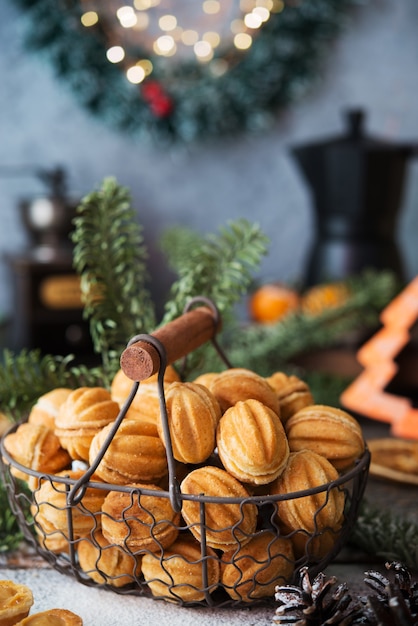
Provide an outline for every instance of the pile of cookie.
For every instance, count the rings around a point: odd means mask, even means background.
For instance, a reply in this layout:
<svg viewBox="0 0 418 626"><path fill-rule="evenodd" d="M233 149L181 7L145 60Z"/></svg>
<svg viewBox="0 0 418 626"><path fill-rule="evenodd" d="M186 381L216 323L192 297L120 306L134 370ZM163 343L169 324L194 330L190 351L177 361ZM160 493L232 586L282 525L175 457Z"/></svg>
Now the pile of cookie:
<svg viewBox="0 0 418 626"><path fill-rule="evenodd" d="M296 566L325 556L336 542L344 525L347 490L333 482L353 466L366 449L360 425L354 417L337 408L315 404L309 386L297 376L278 371L266 378L244 368L232 368L219 373L207 373L190 382L182 382L173 366L168 366L163 382L170 442L166 442L157 379L153 377L141 383L120 425L109 442L109 434L131 390L133 382L120 369L109 388L56 389L38 399L27 421L5 437L4 446L11 457L21 466L10 468L15 477L26 481L33 493L31 510L40 546L55 554L76 553L80 570L100 585L144 587L155 596L183 603L201 602L220 590L235 601L249 602L273 595L276 585L291 581ZM166 444L171 443L181 498L181 511L175 511L170 502ZM80 501L70 507L67 502L68 480L76 481L101 458ZM36 471L36 476L23 472L26 467ZM72 527L69 533L69 507Z"/></svg>

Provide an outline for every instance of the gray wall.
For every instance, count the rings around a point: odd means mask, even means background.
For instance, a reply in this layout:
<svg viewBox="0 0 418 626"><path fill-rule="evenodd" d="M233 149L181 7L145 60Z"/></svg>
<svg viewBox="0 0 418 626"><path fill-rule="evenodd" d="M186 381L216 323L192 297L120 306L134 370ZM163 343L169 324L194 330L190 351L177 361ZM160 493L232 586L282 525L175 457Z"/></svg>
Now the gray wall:
<svg viewBox="0 0 418 626"><path fill-rule="evenodd" d="M279 117L274 127L264 134L217 142L213 145L164 152L138 143L111 130L79 107L73 95L54 76L54 70L43 57L26 53L22 40L22 17L12 2L0 2L0 164L19 165L28 163L47 168L62 164L68 169L72 191L80 196L92 190L107 176L112 175L131 190L151 255L150 268L157 300L163 300L170 280L157 246L159 236L166 227L177 224L187 225L202 232L213 231L228 220L242 216L258 222L271 239L271 249L260 270L260 279L299 280L304 271L312 235L313 218L308 189L289 154L289 146L341 133L343 129L342 111L349 107L364 107L368 112L367 130L394 142L418 140L418 0L370 0L332 49L322 75L307 97ZM13 304L10 271L2 257L24 250L27 243L16 206L21 198L43 190L34 178L4 178L0 179L0 312L11 313ZM418 220L418 163L416 159L410 163L398 233L408 279L418 273L418 250L416 243Z"/></svg>

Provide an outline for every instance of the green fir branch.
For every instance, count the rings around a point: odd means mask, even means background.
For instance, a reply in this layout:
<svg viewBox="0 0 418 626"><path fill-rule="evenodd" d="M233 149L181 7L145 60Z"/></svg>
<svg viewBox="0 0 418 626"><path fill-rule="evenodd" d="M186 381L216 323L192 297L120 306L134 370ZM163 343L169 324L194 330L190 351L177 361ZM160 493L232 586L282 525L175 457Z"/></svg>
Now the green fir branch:
<svg viewBox="0 0 418 626"><path fill-rule="evenodd" d="M23 540L23 534L20 528L16 517L12 511L9 504L7 490L5 484L0 479L0 553L6 553L17 549Z"/></svg>
<svg viewBox="0 0 418 626"><path fill-rule="evenodd" d="M181 314L187 301L196 296L204 296L215 302L224 319L230 318L234 306L248 290L253 279L252 274L259 264L263 256L267 254L268 239L257 224L251 223L244 219L240 219L234 222L229 222L227 227L222 227L217 234L209 234L204 237L195 237L184 230L173 231L162 241L171 242L167 249L170 265L178 273L178 278L172 286L169 299L167 303L163 322L169 321ZM185 243L189 244L187 252L183 252ZM177 236L177 246L174 244Z"/></svg>
<svg viewBox="0 0 418 626"><path fill-rule="evenodd" d="M168 267L179 275L181 267L189 267L190 263L190 250L197 250L203 245L204 239L200 234L186 227L175 226L168 229L163 232L160 241L160 247L167 259Z"/></svg>
<svg viewBox="0 0 418 626"><path fill-rule="evenodd" d="M229 222L227 227L221 228L218 234L209 234L204 237L195 236L191 233L181 229L167 234L165 241L170 265L177 273L178 279L173 283L162 323L166 323L182 314L186 303L193 297L202 296L210 299L215 303L221 315L223 327L228 327L233 317L233 309L236 304L248 290L253 279L252 273L266 253L268 240L257 224L252 224L243 219L233 222ZM182 375L185 379L193 378L203 371L212 371L221 368L223 363L210 344L206 344L193 352L183 364Z"/></svg>
<svg viewBox="0 0 418 626"><path fill-rule="evenodd" d="M81 286L84 303L84 316L90 320L90 329L95 351L101 355L103 365L110 377L114 374L120 354L131 337L139 333L146 332L155 325L154 308L147 284L148 277L146 265L147 253L140 224L136 220L136 214L131 204L131 198L128 190L118 184L114 178L108 178L103 181L101 188L87 195L82 201L77 210L77 215L74 220L75 229L71 236L74 243L74 266L81 278Z"/></svg>
<svg viewBox="0 0 418 626"><path fill-rule="evenodd" d="M73 365L74 357L70 355L65 357L49 355L41 355L40 350L23 350L17 354L4 349L2 361L0 365L0 388L1 410L14 421L18 421L27 415L29 409L40 396L57 387L75 388L81 386L94 386L103 384L103 373L101 368L89 368L83 365Z"/></svg>
<svg viewBox="0 0 418 626"><path fill-rule="evenodd" d="M418 524L411 519L398 516L389 508L384 510L370 504L367 499L362 502L359 515L349 538L349 544L371 555L391 561L396 560L401 562L413 570L418 571Z"/></svg>

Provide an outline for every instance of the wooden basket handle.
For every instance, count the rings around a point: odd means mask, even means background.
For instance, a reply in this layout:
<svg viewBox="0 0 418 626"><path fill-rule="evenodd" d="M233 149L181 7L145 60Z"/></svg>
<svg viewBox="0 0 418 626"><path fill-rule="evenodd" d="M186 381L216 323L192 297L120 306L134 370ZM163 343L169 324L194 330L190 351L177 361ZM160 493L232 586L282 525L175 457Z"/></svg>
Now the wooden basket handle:
<svg viewBox="0 0 418 626"><path fill-rule="evenodd" d="M214 337L219 330L221 325L216 312L207 306L200 306L185 313L179 317L151 333L151 337L157 339L165 349L167 364L170 364L185 356ZM153 345L142 338L129 345L121 355L120 364L123 371L127 377L134 381L142 381L157 373L160 367L160 357L158 351Z"/></svg>

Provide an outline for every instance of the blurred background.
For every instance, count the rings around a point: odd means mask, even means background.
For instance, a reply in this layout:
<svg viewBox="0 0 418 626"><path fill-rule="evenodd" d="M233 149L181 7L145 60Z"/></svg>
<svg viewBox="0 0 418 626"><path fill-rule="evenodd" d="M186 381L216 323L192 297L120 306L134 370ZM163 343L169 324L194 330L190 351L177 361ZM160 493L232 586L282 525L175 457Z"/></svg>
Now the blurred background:
<svg viewBox="0 0 418 626"><path fill-rule="evenodd" d="M23 272L13 260L26 252L31 243L19 207L23 201L45 192L45 182L34 171L50 172L61 166L65 171L69 195L76 200L99 186L105 177L113 176L130 190L150 254L149 269L156 302L162 307L172 278L159 245L161 234L172 225L186 226L203 233L215 231L228 221L242 217L258 222L270 239L270 250L259 271L258 281L303 282L308 271L310 250L315 236L312 190L292 154L293 147L326 142L347 132L346 111L361 109L365 114L365 132L397 146L418 144L418 3L414 0L369 0L351 14L345 28L332 44L313 85L301 100L279 112L271 128L252 134L244 132L232 138L224 137L190 146L163 147L146 143L112 128L83 109L65 83L57 78L45 54L29 52L24 43L24 11L10 0L0 4L0 39L3 45L0 60L0 191L0 317L9 318L16 314L16 285ZM405 162L405 176L393 233L402 259L404 280L409 280L418 273L418 160L413 153ZM340 193L352 194L349 186Z"/></svg>

